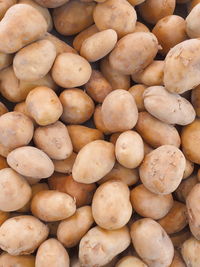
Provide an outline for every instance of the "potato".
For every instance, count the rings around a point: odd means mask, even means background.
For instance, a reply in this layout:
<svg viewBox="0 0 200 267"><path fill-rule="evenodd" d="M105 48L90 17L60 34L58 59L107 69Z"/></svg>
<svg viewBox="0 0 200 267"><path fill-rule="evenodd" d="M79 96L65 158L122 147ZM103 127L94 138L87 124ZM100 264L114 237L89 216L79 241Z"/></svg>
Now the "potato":
<svg viewBox="0 0 200 267"><path fill-rule="evenodd" d="M70 248L76 246L84 235L85 235L92 225L94 221L94 220L92 216L92 211L90 206L82 206L84 207L79 208L74 215L60 222L59 227L58 225L57 236L58 239L66 248Z"/></svg>
<svg viewBox="0 0 200 267"><path fill-rule="evenodd" d="M0 70L1 70L7 67L12 64L13 60L13 55L9 54L7 54L0 52Z"/></svg>
<svg viewBox="0 0 200 267"><path fill-rule="evenodd" d="M186 29L187 35L191 38L196 38L200 37L200 34L198 18L200 14L200 4L195 5L189 14L186 18Z"/></svg>
<svg viewBox="0 0 200 267"><path fill-rule="evenodd" d="M123 227L123 228L111 231L103 229L97 226L92 228L91 228L81 240L79 246L79 258L81 265L86 267L103 266L108 263L116 256L126 249L130 244L130 235L127 227Z"/></svg>
<svg viewBox="0 0 200 267"><path fill-rule="evenodd" d="M171 193L178 187L181 182L185 168L186 162L185 158L182 152L177 147L170 145L163 145L156 149L151 152L145 156L144 160L139 169L140 178L145 187L149 190L154 193L163 195Z"/></svg>
<svg viewBox="0 0 200 267"><path fill-rule="evenodd" d="M59 99L53 90L47 87L41 86L39 86L32 90L31 90L26 99L26 104L27 110L31 117L34 118L37 123L42 126L45 126L56 122L62 114L63 110L62 104L61 103Z"/></svg>
<svg viewBox="0 0 200 267"><path fill-rule="evenodd" d="M77 88L76 88L65 90L60 94L59 98L61 103L63 107L63 113L61 117L62 120L66 123L76 124L80 124L85 122L90 119L94 111L94 103L90 97L82 90Z"/></svg>
<svg viewBox="0 0 200 267"><path fill-rule="evenodd" d="M147 86L142 84L137 84L133 86L127 91L134 97L138 110L139 111L145 111L143 96L144 91L146 90Z"/></svg>
<svg viewBox="0 0 200 267"><path fill-rule="evenodd" d="M158 119L166 123L171 124L187 125L194 121L196 114L194 109L190 102L186 99L177 94L173 94L169 92L162 86L153 86L146 89L143 95L144 101L144 105L147 111L152 115Z"/></svg>
<svg viewBox="0 0 200 267"><path fill-rule="evenodd" d="M198 182L197 177L196 175L193 175L188 178L184 180L183 180L174 193L175 193L176 198L180 201L185 203L186 201L186 199L188 195L192 189Z"/></svg>
<svg viewBox="0 0 200 267"><path fill-rule="evenodd" d="M34 129L33 124L30 118L29 118L25 115L23 113L14 111L15 112L8 112L1 116L0 117L0 143L2 144L9 149L14 149L21 146L27 145L31 140L33 136L33 131Z"/></svg>
<svg viewBox="0 0 200 267"><path fill-rule="evenodd" d="M121 260L117 262L116 266L114 267L134 267L132 266L141 267L148 267L145 263L138 258L134 256L126 256L122 258L121 259Z"/></svg>
<svg viewBox="0 0 200 267"><path fill-rule="evenodd" d="M189 229L187 227L185 228L181 231L177 233L175 233L171 235L170 234L170 238L174 246L174 248L178 249L179 250L184 242L186 240L191 237L191 233Z"/></svg>
<svg viewBox="0 0 200 267"><path fill-rule="evenodd" d="M135 29L134 32L150 32L150 31L147 26L142 23L138 21L136 21ZM129 0L129 3L131 3L131 1L136 1L134 0Z"/></svg>
<svg viewBox="0 0 200 267"><path fill-rule="evenodd" d="M13 5L17 3L17 0L2 0L0 4L0 20L3 18L7 10Z"/></svg>
<svg viewBox="0 0 200 267"><path fill-rule="evenodd" d="M200 0L190 0L192 1L188 2L187 6L188 12L192 12L191 11L196 5L200 3Z"/></svg>
<svg viewBox="0 0 200 267"><path fill-rule="evenodd" d="M6 113L8 112L8 110L6 106L1 102L0 103L0 116L1 116Z"/></svg>
<svg viewBox="0 0 200 267"><path fill-rule="evenodd" d="M98 3L94 10L93 17L94 17L94 21L98 29L101 31L108 29L112 29L116 31L119 38L123 37L127 34L134 32L137 18L137 15L133 6L126 1L124 0L116 1L118 0L108 0L103 3Z"/></svg>
<svg viewBox="0 0 200 267"><path fill-rule="evenodd" d="M64 173L70 175L72 172L72 168L75 161L75 159L77 155L76 153L72 152L72 153L67 159L61 160L53 160L54 166L56 172Z"/></svg>
<svg viewBox="0 0 200 267"><path fill-rule="evenodd" d="M33 0L35 1L40 5L44 7L51 8L55 8L60 6L66 3L67 2L69 1L67 0Z"/></svg>
<svg viewBox="0 0 200 267"><path fill-rule="evenodd" d="M11 267L15 266L24 267L35 267L35 257L33 255L29 255L13 256L7 253L2 253L0 257L0 266L4 266Z"/></svg>
<svg viewBox="0 0 200 267"><path fill-rule="evenodd" d="M186 28L186 23L184 19L180 16L174 15L170 15L162 18L157 22L152 31L153 34L157 37L158 41L161 46L162 49L159 50L159 54L166 55L169 51L172 48L176 45L183 41L187 39ZM176 31L174 31L174 28L176 28Z"/></svg>
<svg viewBox="0 0 200 267"><path fill-rule="evenodd" d="M94 70L93 69L91 76L89 80L85 85L85 87L86 91L91 98L95 101L99 103L102 103L105 98L113 89L111 85L105 77L104 79L104 77L100 71Z"/></svg>
<svg viewBox="0 0 200 267"><path fill-rule="evenodd" d="M200 117L200 86L197 86L196 88L192 90L191 95L191 102L195 110L197 116Z"/></svg>
<svg viewBox="0 0 200 267"><path fill-rule="evenodd" d="M47 237L49 232L48 227L36 218L32 216L29 215L19 216L11 218L5 221L0 227L0 248L12 255L23 255L30 254L36 250L39 246Z"/></svg>
<svg viewBox="0 0 200 267"><path fill-rule="evenodd" d="M5 158L2 156L0 156L0 170L8 167L8 165Z"/></svg>
<svg viewBox="0 0 200 267"><path fill-rule="evenodd" d="M9 153L10 153L12 149L8 149L8 148L4 146L0 143L0 155L6 158Z"/></svg>
<svg viewBox="0 0 200 267"><path fill-rule="evenodd" d="M144 157L144 146L143 141L141 137L137 132L133 131L126 131L122 133L121 134L116 141L115 150L115 154L118 161L124 167L132 169L138 167L142 161Z"/></svg>
<svg viewBox="0 0 200 267"><path fill-rule="evenodd" d="M151 152L152 150L153 152L153 148L146 143L144 142L143 141L144 145L144 154L145 156Z"/></svg>
<svg viewBox="0 0 200 267"><path fill-rule="evenodd" d="M115 68L119 72L123 74L133 74L141 71L151 63L156 55L158 50L158 43L156 37L152 33L144 32L138 32L132 33L127 35L120 39L115 47L109 56L109 60L111 67Z"/></svg>
<svg viewBox="0 0 200 267"><path fill-rule="evenodd" d="M141 258L150 267L156 266L161 267L169 266L171 264L174 254L174 248L172 243L169 237L162 227L155 221L149 218L146 218L139 220L132 224L131 229L131 236L134 247L136 251Z"/></svg>
<svg viewBox="0 0 200 267"><path fill-rule="evenodd" d="M74 180L72 176L68 176L60 174L55 173L53 176L48 179L48 182L50 189L57 190L68 194L75 199L77 207L81 207L85 205L91 204L94 192L96 190L96 186L95 183L87 184L79 183Z"/></svg>
<svg viewBox="0 0 200 267"><path fill-rule="evenodd" d="M59 55L58 55L53 66L52 71L52 76L55 82L60 86L64 88L70 88L79 86L83 85L88 82L92 72L90 64L82 57L78 55L76 55L72 53L63 53Z"/></svg>
<svg viewBox="0 0 200 267"><path fill-rule="evenodd" d="M34 8L29 5L23 4L18 4L10 7L3 18L0 23L0 36L1 40L5 40L0 44L0 52L6 53L10 54L16 52L23 47L32 42L40 38L47 30L47 25L46 21L42 15ZM13 41L13 36L17 36L15 37ZM25 39L24 37L25 34Z"/></svg>
<svg viewBox="0 0 200 267"><path fill-rule="evenodd" d="M181 94L196 87L196 86L200 84L200 71L198 67L196 67L200 62L200 40L196 39L191 39L182 42L178 44L171 49L167 55L165 59L164 74L164 84L167 90L173 93L177 93Z"/></svg>
<svg viewBox="0 0 200 267"><path fill-rule="evenodd" d="M189 177L193 172L194 168L194 163L186 159L186 167L184 172L183 179L185 179Z"/></svg>
<svg viewBox="0 0 200 267"><path fill-rule="evenodd" d="M43 151L34 147L28 146L24 146L13 150L8 154L7 159L9 166L22 175L29 177L42 178L46 178L52 175L54 168L53 162L50 159Z"/></svg>
<svg viewBox="0 0 200 267"><path fill-rule="evenodd" d="M67 128L72 142L73 148L74 151L78 153L85 145L93 141L98 140L103 140L104 138L104 137L101 131L81 125L68 125Z"/></svg>
<svg viewBox="0 0 200 267"><path fill-rule="evenodd" d="M12 110L14 111L22 113L31 119L32 122L34 127L34 129L37 125L35 121L30 115L27 110L26 104L24 100L23 102L21 102L15 105L14 109Z"/></svg>
<svg viewBox="0 0 200 267"><path fill-rule="evenodd" d="M161 195L160 195L153 193L147 189L142 184L137 186L131 190L131 203L134 210L141 216L151 218L155 220L157 220L163 217L168 214L173 205L173 198L171 194ZM148 204L151 203L151 205Z"/></svg>
<svg viewBox="0 0 200 267"><path fill-rule="evenodd" d="M140 112L139 114L137 123L135 127L137 131L146 142L151 146L155 148L160 146L163 145L173 145L177 147L181 146L180 145L180 138L179 134L177 130L174 126L162 122L152 116L147 112Z"/></svg>
<svg viewBox="0 0 200 267"><path fill-rule="evenodd" d="M10 214L9 212L1 211L0 212L0 227L8 218L9 220Z"/></svg>
<svg viewBox="0 0 200 267"><path fill-rule="evenodd" d="M70 266L69 262L70 262L69 256L67 252L60 242L57 240L53 238L52 238L43 242L38 249L36 256L35 265L37 267L44 267L48 266L61 267L63 266L68 267Z"/></svg>
<svg viewBox="0 0 200 267"><path fill-rule="evenodd" d="M174 257L172 262L170 266L168 267L186 267L185 263L182 258L178 251L175 250L174 253Z"/></svg>
<svg viewBox="0 0 200 267"><path fill-rule="evenodd" d="M113 133L110 137L109 141L115 145L117 141L117 140L121 134L120 132L116 132L118 133Z"/></svg>
<svg viewBox="0 0 200 267"><path fill-rule="evenodd" d="M94 2L88 3L84 3L78 0L74 0L74 1L69 2L53 10L53 19L56 30L61 34L67 36L76 34L80 32L88 27L94 23L93 16L92 16L95 5L95 3Z"/></svg>
<svg viewBox="0 0 200 267"><path fill-rule="evenodd" d="M102 107L101 105L97 105L95 108L94 115L94 122L95 126L98 130L102 132L106 135L111 134L111 131L108 130L103 121L102 114Z"/></svg>
<svg viewBox="0 0 200 267"><path fill-rule="evenodd" d="M200 264L200 241L199 241L193 237L191 237L183 243L181 251L182 256L187 266L198 267Z"/></svg>

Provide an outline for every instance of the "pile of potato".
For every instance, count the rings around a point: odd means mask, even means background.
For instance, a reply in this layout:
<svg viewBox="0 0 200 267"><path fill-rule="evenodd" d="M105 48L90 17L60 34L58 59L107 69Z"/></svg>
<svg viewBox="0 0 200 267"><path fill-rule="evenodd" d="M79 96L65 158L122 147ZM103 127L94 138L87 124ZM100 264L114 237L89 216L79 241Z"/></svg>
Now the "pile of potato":
<svg viewBox="0 0 200 267"><path fill-rule="evenodd" d="M0 267L196 267L200 267L200 153L200 0L14 0L0 0L0 226ZM186 16L180 16L180 9Z"/></svg>

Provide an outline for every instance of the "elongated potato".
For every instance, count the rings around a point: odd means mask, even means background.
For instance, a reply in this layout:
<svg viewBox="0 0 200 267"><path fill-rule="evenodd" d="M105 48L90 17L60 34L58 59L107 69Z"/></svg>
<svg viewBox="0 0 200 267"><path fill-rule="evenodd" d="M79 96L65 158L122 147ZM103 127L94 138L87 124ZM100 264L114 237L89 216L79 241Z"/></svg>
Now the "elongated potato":
<svg viewBox="0 0 200 267"><path fill-rule="evenodd" d="M17 266L17 265L21 267L35 267L35 257L33 255L29 255L13 256L7 253L2 253L0 257L0 266L7 266L11 267L13 266Z"/></svg>
<svg viewBox="0 0 200 267"><path fill-rule="evenodd" d="M126 256L122 258L117 262L118 263L114 266L117 267L130 267L134 266L141 267L147 267L147 265L142 261L138 258L134 256Z"/></svg>
<svg viewBox="0 0 200 267"><path fill-rule="evenodd" d="M195 175L193 175L188 178L184 180L183 180L174 193L177 199L178 200L184 203L185 203L188 195L192 189L198 182L197 176Z"/></svg>
<svg viewBox="0 0 200 267"><path fill-rule="evenodd" d="M67 159L61 160L53 160L54 166L56 172L65 173L69 175L72 173L72 168L75 161L75 159L77 155L76 153L72 152L72 154Z"/></svg>
<svg viewBox="0 0 200 267"><path fill-rule="evenodd" d="M97 105L94 112L94 117L93 115L95 127L106 135L112 134L111 133L110 129L109 131L108 129L105 125L103 121L102 114L102 107L101 105Z"/></svg>
<svg viewBox="0 0 200 267"><path fill-rule="evenodd" d="M137 84L133 86L128 90L130 94L134 97L138 110L139 111L145 111L143 96L144 91L146 90L147 86L142 84Z"/></svg>
<svg viewBox="0 0 200 267"><path fill-rule="evenodd" d="M181 251L182 256L187 266L198 267L200 264L200 241L199 241L193 237L191 237L183 243Z"/></svg>

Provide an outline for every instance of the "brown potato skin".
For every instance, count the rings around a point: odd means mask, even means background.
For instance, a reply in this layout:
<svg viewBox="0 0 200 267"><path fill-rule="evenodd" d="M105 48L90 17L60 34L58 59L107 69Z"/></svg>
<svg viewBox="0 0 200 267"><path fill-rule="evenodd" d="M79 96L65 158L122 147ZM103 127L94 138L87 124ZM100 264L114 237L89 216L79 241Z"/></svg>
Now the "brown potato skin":
<svg viewBox="0 0 200 267"><path fill-rule="evenodd" d="M8 112L8 110L6 106L1 102L0 103L0 116L1 116L6 113Z"/></svg>
<svg viewBox="0 0 200 267"><path fill-rule="evenodd" d="M95 110L93 116L95 126L98 130L102 132L106 135L107 135L111 134L111 130L110 132L107 127L105 125L103 121L102 114L102 105L97 105L95 108Z"/></svg>
<svg viewBox="0 0 200 267"><path fill-rule="evenodd" d="M72 154L67 159L61 160L53 160L55 171L60 173L64 173L68 175L70 175L72 172L72 168L75 161L75 159L77 155L76 153L72 152Z"/></svg>
<svg viewBox="0 0 200 267"><path fill-rule="evenodd" d="M182 231L181 231L174 234L170 235L171 240L174 246L175 249L176 247L177 251L178 249L179 251L182 246L184 242L185 241L189 238L191 237L191 233L189 229L189 227L184 228Z"/></svg>
<svg viewBox="0 0 200 267"><path fill-rule="evenodd" d="M17 0L2 0L0 6L0 20L3 18L7 10L13 5L17 3Z"/></svg>
<svg viewBox="0 0 200 267"><path fill-rule="evenodd" d="M194 163L190 161L186 158L186 167L184 172L183 179L185 179L192 175L192 174L194 170Z"/></svg>
<svg viewBox="0 0 200 267"><path fill-rule="evenodd" d="M200 86L197 86L196 88L192 90L191 97L191 102L195 110L197 117L200 117Z"/></svg>
<svg viewBox="0 0 200 267"><path fill-rule="evenodd" d="M191 175L190 177L182 181L178 187L175 191L174 193L178 201L180 201L184 203L185 203L188 195L192 189L198 182L197 176L195 175Z"/></svg>
<svg viewBox="0 0 200 267"><path fill-rule="evenodd" d="M172 262L170 266L168 267L186 267L185 263L181 256L177 250L175 250L174 253L174 257Z"/></svg>
<svg viewBox="0 0 200 267"><path fill-rule="evenodd" d="M134 98L139 112L144 111L145 111L143 96L143 94L145 91L147 87L146 85L141 84L138 84L134 85L128 90L129 92Z"/></svg>
<svg viewBox="0 0 200 267"><path fill-rule="evenodd" d="M1 211L0 212L0 227L8 218L9 220L10 214L9 212Z"/></svg>
<svg viewBox="0 0 200 267"><path fill-rule="evenodd" d="M117 262L118 263L114 266L117 267L129 267L133 266L142 267L148 267L145 263L138 258L134 256L126 256L122 258Z"/></svg>
<svg viewBox="0 0 200 267"><path fill-rule="evenodd" d="M66 3L67 2L69 1L67 0L35 0L38 4L44 7L49 8L55 8L60 6Z"/></svg>
<svg viewBox="0 0 200 267"><path fill-rule="evenodd" d="M1 70L7 67L12 64L13 60L13 55L9 54L7 54L0 52L0 70Z"/></svg>
<svg viewBox="0 0 200 267"><path fill-rule="evenodd" d="M17 265L21 267L35 267L35 256L31 255L25 255L17 256L13 256L7 253L2 253L0 257L0 266L6 266L11 267Z"/></svg>
<svg viewBox="0 0 200 267"><path fill-rule="evenodd" d="M184 242L181 249L181 253L184 260L187 266L191 265L193 267L198 267L200 263L200 256L199 258L200 252L200 241L199 241L193 237L190 238Z"/></svg>

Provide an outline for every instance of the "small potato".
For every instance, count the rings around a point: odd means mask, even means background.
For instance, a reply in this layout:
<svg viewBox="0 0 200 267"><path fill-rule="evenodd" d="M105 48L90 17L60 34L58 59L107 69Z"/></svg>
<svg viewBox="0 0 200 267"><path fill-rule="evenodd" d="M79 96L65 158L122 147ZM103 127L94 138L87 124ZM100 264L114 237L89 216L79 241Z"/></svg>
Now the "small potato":
<svg viewBox="0 0 200 267"><path fill-rule="evenodd" d="M20 216L11 218L5 221L0 227L0 247L5 251L14 256L17 255L24 255L33 253L39 246L47 237L49 232L48 227L36 218L28 215Z"/></svg>
<svg viewBox="0 0 200 267"><path fill-rule="evenodd" d="M53 10L53 19L56 30L61 34L67 36L76 34L80 32L88 27L94 23L92 14L95 7L95 3L94 2L88 3L84 3L78 0L74 0L74 1L67 2L67 3Z"/></svg>
<svg viewBox="0 0 200 267"><path fill-rule="evenodd" d="M171 235L170 234L170 238L174 246L174 248L175 248L179 250L182 246L185 241L191 237L191 233L189 229L187 227L185 228L181 231L177 233L175 233ZM174 267L176 267L175 265Z"/></svg>
<svg viewBox="0 0 200 267"><path fill-rule="evenodd" d="M200 25L198 21L198 20L200 13L200 4L195 5L189 14L186 18L186 29L187 35L191 38L196 38L200 37L200 31L199 29Z"/></svg>
<svg viewBox="0 0 200 267"><path fill-rule="evenodd" d="M54 266L55 267L69 267L70 265L70 261L68 253L59 241L53 238L52 238L43 242L38 249L36 256L35 262L35 266L38 267Z"/></svg>
<svg viewBox="0 0 200 267"><path fill-rule="evenodd" d="M172 262L170 266L168 267L186 267L185 263L182 258L178 251L175 250L174 253L174 257Z"/></svg>
<svg viewBox="0 0 200 267"><path fill-rule="evenodd" d="M143 96L144 91L146 90L147 86L142 84L137 84L133 86L127 91L134 97L138 110L139 111L145 111Z"/></svg>
<svg viewBox="0 0 200 267"><path fill-rule="evenodd" d="M105 98L113 89L111 85L105 77L104 79L104 77L100 71L94 70L93 69L91 76L89 80L85 85L85 87L86 91L91 98L95 101L99 103L102 103Z"/></svg>
<svg viewBox="0 0 200 267"><path fill-rule="evenodd" d="M150 32L150 31L147 26L142 23L138 21L136 21L135 29L134 32ZM131 3L131 1L136 1L134 0L129 0L129 3Z"/></svg>
<svg viewBox="0 0 200 267"><path fill-rule="evenodd" d="M174 193L175 193L176 198L180 201L185 203L186 201L186 199L188 195L192 189L198 182L197 176L195 175L193 175L188 178L182 181Z"/></svg>
<svg viewBox="0 0 200 267"><path fill-rule="evenodd" d="M117 262L118 263L114 266L117 267L134 267L132 266L139 267L148 267L145 263L138 258L134 256L126 256L122 258L121 259L121 260Z"/></svg>
<svg viewBox="0 0 200 267"><path fill-rule="evenodd" d="M76 124L80 124L85 122L90 119L93 113L95 108L94 103L90 97L82 90L77 88L72 88L74 89L69 89L65 90L60 94L59 98L61 103L63 107L63 113L61 117L62 120L66 123Z"/></svg>
<svg viewBox="0 0 200 267"><path fill-rule="evenodd" d="M0 143L9 149L14 149L21 146L27 145L31 140L33 136L33 133L34 129L33 124L30 118L29 118L25 115L23 113L14 111L15 112L8 112L1 116L0 117Z"/></svg>
<svg viewBox="0 0 200 267"><path fill-rule="evenodd" d="M77 208L78 207L82 207L82 206L91 204L94 192L96 190L96 186L95 183L87 184L79 183L74 180L72 176L68 176L55 173L53 176L48 179L48 182L50 189L57 190L68 194L75 199Z"/></svg>
<svg viewBox="0 0 200 267"><path fill-rule="evenodd" d="M116 90L114 90L114 91L107 95L103 102L102 107L102 118L106 128L112 132L120 132L132 129L135 125L137 121L138 117L138 112L136 104L134 99L130 93L124 90L120 89Z"/></svg>
<svg viewBox="0 0 200 267"><path fill-rule="evenodd" d="M119 38L120 38L127 34L134 32L137 18L137 15L133 6L126 1L124 0L116 1L118 0L108 0L103 3L98 3L94 10L93 17L94 17L94 21L98 29L101 31L108 29L112 29L116 31Z"/></svg>
<svg viewBox="0 0 200 267"><path fill-rule="evenodd" d="M7 67L12 64L13 60L13 55L2 53L0 51L0 70L1 70Z"/></svg>
<svg viewBox="0 0 200 267"><path fill-rule="evenodd" d="M6 161L6 160L7 159L2 156L0 156L0 170L8 167L8 165Z"/></svg>
<svg viewBox="0 0 200 267"><path fill-rule="evenodd" d="M174 248L172 243L169 237L162 227L154 220L147 218L139 220L132 224L131 229L131 236L134 247L139 256L147 263L149 267L155 267L153 266L163 267L168 266L171 264L174 254Z"/></svg>
<svg viewBox="0 0 200 267"><path fill-rule="evenodd" d="M157 220L163 217L168 214L168 213L172 207L174 202L171 194L161 195L160 195L153 193L147 189L141 184L132 189L131 194L131 202L133 209L134 210L141 216L151 218L155 220ZM151 203L151 205L148 204Z"/></svg>
<svg viewBox="0 0 200 267"><path fill-rule="evenodd" d="M144 101L144 105L147 111L152 115L158 119L166 123L171 124L187 125L194 121L196 114L194 109L190 102L186 99L177 94L173 94L169 92L162 86L153 86L146 89L143 95Z"/></svg>
<svg viewBox="0 0 200 267"><path fill-rule="evenodd" d="M13 5L17 3L17 0L2 0L0 4L0 20L3 18L7 10Z"/></svg>
<svg viewBox="0 0 200 267"><path fill-rule="evenodd" d="M76 158L77 154L73 152L72 153L67 159L61 160L53 160L54 166L56 172L64 173L70 175L72 172L72 168Z"/></svg>
<svg viewBox="0 0 200 267"><path fill-rule="evenodd" d="M60 86L64 88L70 88L77 87L83 85L88 82L90 78L92 70L90 64L82 57L78 55L71 53L63 53L59 55L58 55L54 63L52 70L52 76L55 82Z"/></svg>
<svg viewBox="0 0 200 267"><path fill-rule="evenodd" d="M112 132L108 130L103 121L102 114L102 107L101 105L97 105L94 112L94 122L95 126L98 130L102 132L106 135L112 134L110 133Z"/></svg>
<svg viewBox="0 0 200 267"><path fill-rule="evenodd" d="M184 260L187 266L198 267L200 266L200 241L199 241L193 237L190 238L184 242L181 249L181 253Z"/></svg>
<svg viewBox="0 0 200 267"><path fill-rule="evenodd" d="M109 61L111 66L119 72L123 74L133 74L141 71L151 63L156 55L158 50L158 43L156 37L152 33L144 32L138 32L132 33L127 35L120 39L115 47L109 56Z"/></svg>
<svg viewBox="0 0 200 267"><path fill-rule="evenodd" d="M53 163L47 155L42 151L41 150L34 147L28 146L24 146L13 150L8 154L7 159L9 166L19 173L24 176L31 177L40 178L46 178L50 176L51 176L54 171L54 167Z"/></svg>
<svg viewBox="0 0 200 267"><path fill-rule="evenodd" d="M35 267L35 257L33 255L29 255L13 256L7 253L2 253L0 257L0 266L5 267L3 266L12 267L16 266L23 267Z"/></svg>
<svg viewBox="0 0 200 267"><path fill-rule="evenodd" d="M194 163L186 159L186 167L184 172L183 179L185 179L189 177L193 172L194 168Z"/></svg>
<svg viewBox="0 0 200 267"><path fill-rule="evenodd" d="M31 90L26 99L26 104L27 110L31 117L34 118L37 123L42 126L45 126L56 122L62 114L63 110L62 104L61 103L55 92L51 89L47 87L41 87L43 86L39 87L34 88L36 89Z"/></svg>
<svg viewBox="0 0 200 267"><path fill-rule="evenodd" d="M144 146L143 141L141 137L137 132L133 131L124 131L118 138L116 142L115 149L115 154L118 161L124 167L132 169L138 167L142 161L144 157Z"/></svg>
<svg viewBox="0 0 200 267"><path fill-rule="evenodd" d="M40 5L47 8L55 8L60 6L66 3L67 2L69 1L67 0L33 0L35 1Z"/></svg>
<svg viewBox="0 0 200 267"><path fill-rule="evenodd" d="M177 147L181 146L180 145L180 138L179 134L177 130L174 126L162 122L152 116L147 112L140 112L138 118L137 124L136 125L136 129L137 131L141 136L149 145L155 148L160 146L163 145L173 145Z"/></svg>
<svg viewBox="0 0 200 267"><path fill-rule="evenodd" d="M6 106L1 102L0 103L0 116L1 116L6 113L8 112L8 110Z"/></svg>
<svg viewBox="0 0 200 267"><path fill-rule="evenodd" d="M0 45L0 52L6 53L10 54L16 52L23 47L36 40L40 38L47 30L47 23L43 16L38 10L29 5L23 4L18 4L10 7L3 18L0 23L0 39L4 41ZM13 41L13 36L17 37ZM24 34L26 35L24 39Z"/></svg>
<svg viewBox="0 0 200 267"><path fill-rule="evenodd" d="M197 86L196 88L192 90L191 97L191 102L195 110L197 116L200 117L200 86Z"/></svg>
<svg viewBox="0 0 200 267"><path fill-rule="evenodd" d="M103 134L99 130L91 128L81 125L68 125L67 128L72 142L73 148L74 151L78 153L85 145L93 141L98 140L103 140L104 138Z"/></svg>
<svg viewBox="0 0 200 267"><path fill-rule="evenodd" d="M79 246L79 259L82 266L86 267L103 266L108 263L116 256L126 249L130 244L130 236L127 226L117 230L108 231L110 230L105 230L97 226L92 228L91 228L81 240Z"/></svg>
<svg viewBox="0 0 200 267"><path fill-rule="evenodd" d="M106 174L110 172L114 165L115 164L114 145L108 142L101 140L97 140L89 143L82 148L79 152L77 156L72 170L72 174L75 181L88 184L93 183L99 180L105 176ZM90 162L90 164L87 163Z"/></svg>
<svg viewBox="0 0 200 267"><path fill-rule="evenodd" d="M84 235L86 234L92 225L94 221L93 217L92 216L92 211L90 206L84 206L80 208L79 208L74 215L60 222L59 227L58 225L57 236L58 240L67 248L70 248L76 246Z"/></svg>
<svg viewBox="0 0 200 267"><path fill-rule="evenodd" d="M185 168L186 162L185 158L182 152L177 147L170 145L163 145L156 149L151 152L145 156L144 160L139 169L140 178L145 187L149 190L154 193L163 195L171 193L178 187L181 182Z"/></svg>

